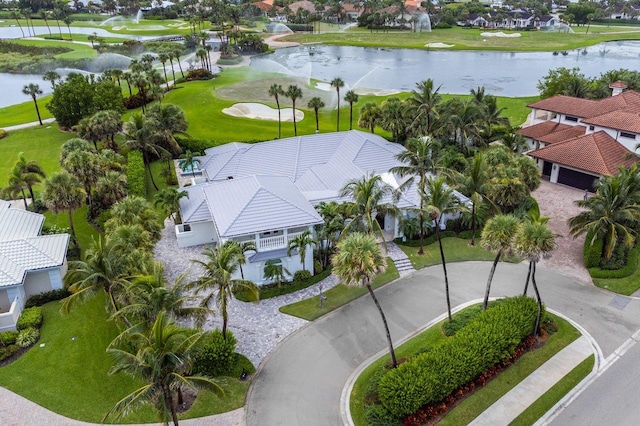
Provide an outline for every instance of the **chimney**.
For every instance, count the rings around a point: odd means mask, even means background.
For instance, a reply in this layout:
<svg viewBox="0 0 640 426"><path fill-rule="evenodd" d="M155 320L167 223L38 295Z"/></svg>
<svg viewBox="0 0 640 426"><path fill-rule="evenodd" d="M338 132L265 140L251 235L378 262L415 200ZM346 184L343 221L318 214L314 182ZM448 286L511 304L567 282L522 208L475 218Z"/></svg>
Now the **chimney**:
<svg viewBox="0 0 640 426"><path fill-rule="evenodd" d="M619 80L617 80L609 85L609 88L612 89L612 96L615 96L621 94L628 87L627 84Z"/></svg>

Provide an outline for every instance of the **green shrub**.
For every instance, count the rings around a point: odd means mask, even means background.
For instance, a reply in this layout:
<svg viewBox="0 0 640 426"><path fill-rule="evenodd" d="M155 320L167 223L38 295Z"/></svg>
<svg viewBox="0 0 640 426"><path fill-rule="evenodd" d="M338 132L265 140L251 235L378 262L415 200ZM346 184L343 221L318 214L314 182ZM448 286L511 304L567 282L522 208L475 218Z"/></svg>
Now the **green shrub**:
<svg viewBox="0 0 640 426"><path fill-rule="evenodd" d="M40 327L43 321L42 310L40 307L31 307L23 310L16 324L17 331L23 330L29 328L34 328L36 329Z"/></svg>
<svg viewBox="0 0 640 426"><path fill-rule="evenodd" d="M176 137L176 139L183 151L189 150L193 152L204 152L208 148L215 146L214 142L206 140L202 140Z"/></svg>
<svg viewBox="0 0 640 426"><path fill-rule="evenodd" d="M413 413L423 405L440 401L460 386L469 382L503 360L510 357L524 338L532 333L537 313L537 304L534 299L523 296L505 299L479 315L445 342L401 365L383 376L378 387L380 401L390 412L399 417Z"/></svg>
<svg viewBox="0 0 640 426"><path fill-rule="evenodd" d="M603 246L603 239L598 239L593 242L593 244L590 244L593 237L593 232L588 232L586 236L583 251L583 256L586 268L591 268L598 267L602 256Z"/></svg>
<svg viewBox="0 0 640 426"><path fill-rule="evenodd" d="M611 270L603 269L597 267L593 268L589 268L589 272L592 278L623 278L627 277L631 275L636 271L638 264L638 258L640 251L640 246L637 246L629 250L627 257L627 262L625 266L620 269L615 270Z"/></svg>
<svg viewBox="0 0 640 426"><path fill-rule="evenodd" d="M449 24L445 22L440 22L433 28L438 29L449 29L453 27Z"/></svg>
<svg viewBox="0 0 640 426"><path fill-rule="evenodd" d="M296 281L305 281L309 280L312 276L311 272L306 270L299 270L294 273L293 280Z"/></svg>
<svg viewBox="0 0 640 426"><path fill-rule="evenodd" d="M214 76L209 70L203 69L196 69L194 70L188 71L187 78L186 76L186 81L205 80L209 80L213 78Z"/></svg>
<svg viewBox="0 0 640 426"><path fill-rule="evenodd" d="M456 332L464 327L472 320L478 315L482 312L482 305L475 305L454 314L451 321L446 320L443 324L443 330L446 336L450 337L456 334Z"/></svg>
<svg viewBox="0 0 640 426"><path fill-rule="evenodd" d="M618 241L609 259L601 258L600 267L601 269L610 270L617 270L622 268L626 266L627 262L627 257L629 250L627 246L622 242Z"/></svg>
<svg viewBox="0 0 640 426"><path fill-rule="evenodd" d="M40 336L40 332L38 329L29 327L20 331L17 337L16 342L17 346L24 348L29 347L36 343Z"/></svg>
<svg viewBox="0 0 640 426"><path fill-rule="evenodd" d="M8 134L8 132L4 129L0 129L0 139L1 139L5 138Z"/></svg>
<svg viewBox="0 0 640 426"><path fill-rule="evenodd" d="M368 424L372 426L397 426L401 425L398 419L383 406L378 404L373 405L365 407L365 416Z"/></svg>
<svg viewBox="0 0 640 426"><path fill-rule="evenodd" d="M457 237L461 239L465 239L470 240L472 237L472 231L470 230L466 230L458 233ZM475 235L476 239L479 239L480 238L481 230L476 229Z"/></svg>
<svg viewBox="0 0 640 426"><path fill-rule="evenodd" d="M52 301L61 300L71 295L71 294L68 290L63 288L64 289L58 289L38 294L33 295L28 298L25 304L25 308L29 308L43 305Z"/></svg>
<svg viewBox="0 0 640 426"><path fill-rule="evenodd" d="M14 345L16 342L17 337L19 332L17 331L6 331L1 333L0 334L0 343L4 346Z"/></svg>
<svg viewBox="0 0 640 426"><path fill-rule="evenodd" d="M146 189L145 168L142 153L138 150L131 150L128 154L127 173L126 171L128 194L142 197L146 197Z"/></svg>
<svg viewBox="0 0 640 426"><path fill-rule="evenodd" d="M247 374L253 374L255 371L255 367L247 357L239 353L235 353L235 359L233 363L232 367L228 375L235 378L239 378L244 371Z"/></svg>
<svg viewBox="0 0 640 426"><path fill-rule="evenodd" d="M308 287L319 282L327 277L331 274L331 268L329 267L328 269L324 270L305 281L300 281L294 280L290 282L284 283L279 287L276 283L265 285L260 287L259 298L261 300L267 299L291 293ZM235 294L236 299L246 302L250 301L246 294L243 292L239 292Z"/></svg>
<svg viewBox="0 0 640 426"><path fill-rule="evenodd" d="M4 347L0 347L0 361L3 361L10 357L16 353L20 350L20 347L14 344Z"/></svg>
<svg viewBox="0 0 640 426"><path fill-rule="evenodd" d="M235 353L236 340L232 333L227 330L227 339L223 338L222 333L219 329L215 329L204 336L199 344L196 354L193 369L196 374L212 377L227 375L231 373L236 358Z"/></svg>
<svg viewBox="0 0 640 426"><path fill-rule="evenodd" d="M323 271L322 263L317 259L315 259L314 262L314 273L317 274L318 274Z"/></svg>

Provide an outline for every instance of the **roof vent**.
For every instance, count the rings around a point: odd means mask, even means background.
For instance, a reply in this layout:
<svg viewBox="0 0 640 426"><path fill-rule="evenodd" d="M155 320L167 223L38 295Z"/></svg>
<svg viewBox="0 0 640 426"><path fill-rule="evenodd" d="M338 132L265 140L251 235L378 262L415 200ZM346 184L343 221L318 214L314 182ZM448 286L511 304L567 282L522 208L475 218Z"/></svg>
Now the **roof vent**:
<svg viewBox="0 0 640 426"><path fill-rule="evenodd" d="M227 178L228 180L232 180L233 178L233 176L228 176Z"/></svg>

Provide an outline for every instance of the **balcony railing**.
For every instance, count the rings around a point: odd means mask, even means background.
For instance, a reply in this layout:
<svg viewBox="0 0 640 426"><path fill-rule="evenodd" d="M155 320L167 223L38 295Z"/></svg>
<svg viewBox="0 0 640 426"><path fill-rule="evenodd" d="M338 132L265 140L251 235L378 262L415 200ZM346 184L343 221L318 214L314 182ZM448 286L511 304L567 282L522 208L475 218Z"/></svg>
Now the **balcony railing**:
<svg viewBox="0 0 640 426"><path fill-rule="evenodd" d="M285 235L276 235L278 236L260 238L258 246L258 251L267 251L282 248L288 247L290 241L295 238L302 234L302 232L295 233L289 233L285 241Z"/></svg>

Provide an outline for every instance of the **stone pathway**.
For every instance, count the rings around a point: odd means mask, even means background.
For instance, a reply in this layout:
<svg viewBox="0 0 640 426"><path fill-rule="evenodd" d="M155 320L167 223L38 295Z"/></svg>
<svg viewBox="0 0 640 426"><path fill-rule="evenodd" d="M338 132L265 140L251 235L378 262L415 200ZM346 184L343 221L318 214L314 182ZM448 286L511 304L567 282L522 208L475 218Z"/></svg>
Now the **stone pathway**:
<svg viewBox="0 0 640 426"><path fill-rule="evenodd" d="M35 121L33 122L25 123L17 125L3 127L3 129L7 131L8 132L27 128L40 126L40 125L39 121ZM46 119L42 119L43 126L47 124L53 123L55 120L55 118L48 118Z"/></svg>
<svg viewBox="0 0 640 426"><path fill-rule="evenodd" d="M396 243L390 240L387 244L387 254L393 261L398 271L400 276L405 276L415 271L415 269L411 263L408 257L399 247Z"/></svg>

